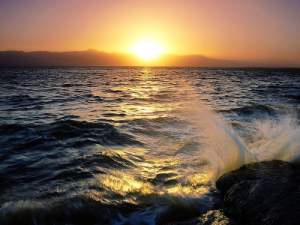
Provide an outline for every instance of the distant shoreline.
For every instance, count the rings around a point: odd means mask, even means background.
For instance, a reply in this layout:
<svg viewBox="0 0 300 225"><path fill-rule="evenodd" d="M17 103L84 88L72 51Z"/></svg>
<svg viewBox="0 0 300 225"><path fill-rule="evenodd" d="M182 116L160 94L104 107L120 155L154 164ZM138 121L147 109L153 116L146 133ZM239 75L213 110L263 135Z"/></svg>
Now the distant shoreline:
<svg viewBox="0 0 300 225"><path fill-rule="evenodd" d="M112 53L102 52L94 50L87 50L85 51L51 52L47 51L35 51L31 52L19 51L0 51L0 67L48 67L123 67L127 68L132 67L142 67L165 68L193 68L216 69L293 69L299 69L300 66L290 63L262 63L248 62L233 60L211 58L201 55L165 55L156 60L149 62L143 62L135 57L136 56L130 54Z"/></svg>
<svg viewBox="0 0 300 225"><path fill-rule="evenodd" d="M83 68L81 69L92 68L122 68L126 69L130 68L134 68L138 69L142 68L161 69L194 69L215 70L250 70L248 71L257 70L268 70L272 71L276 70L280 71L285 70L295 71L300 70L300 67L216 67L194 66L120 66L90 65L76 66L78 65L71 66L73 65L59 66L54 65L36 66L32 65L24 66L10 66L0 65L0 69L31 69L35 68L39 69L47 69L68 68L74 68L78 69Z"/></svg>

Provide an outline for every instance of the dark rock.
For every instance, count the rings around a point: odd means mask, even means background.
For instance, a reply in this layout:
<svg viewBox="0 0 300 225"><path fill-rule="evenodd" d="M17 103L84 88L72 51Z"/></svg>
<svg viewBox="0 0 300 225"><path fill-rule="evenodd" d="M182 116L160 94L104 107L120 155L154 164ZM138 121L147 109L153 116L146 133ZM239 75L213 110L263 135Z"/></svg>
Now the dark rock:
<svg viewBox="0 0 300 225"><path fill-rule="evenodd" d="M233 171L224 175L217 181L216 186L224 196L224 200L223 207L225 214L232 218L240 224L245 225L296 225L300 224L300 165L279 161L270 161L268 162L262 162L246 165L235 171Z"/></svg>

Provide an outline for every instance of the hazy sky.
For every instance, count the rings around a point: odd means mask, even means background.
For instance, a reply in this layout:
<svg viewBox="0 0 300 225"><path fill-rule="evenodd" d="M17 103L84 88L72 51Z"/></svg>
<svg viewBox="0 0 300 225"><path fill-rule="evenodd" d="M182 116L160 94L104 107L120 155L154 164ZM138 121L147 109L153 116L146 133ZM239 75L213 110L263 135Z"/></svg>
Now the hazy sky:
<svg viewBox="0 0 300 225"><path fill-rule="evenodd" d="M256 61L266 61L300 65L300 0L85 0L0 0L0 50L44 50L57 51L95 49L110 52L129 52L131 46L140 39L149 38L157 40L165 46L167 52L178 54L202 54L212 57Z"/></svg>

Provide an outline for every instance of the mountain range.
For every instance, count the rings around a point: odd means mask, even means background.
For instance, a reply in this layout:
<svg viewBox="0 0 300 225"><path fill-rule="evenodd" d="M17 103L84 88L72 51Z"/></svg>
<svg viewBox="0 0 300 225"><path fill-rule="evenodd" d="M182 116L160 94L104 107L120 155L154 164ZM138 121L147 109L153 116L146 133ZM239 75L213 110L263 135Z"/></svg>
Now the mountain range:
<svg viewBox="0 0 300 225"><path fill-rule="evenodd" d="M133 55L129 54L109 53L93 50L88 50L84 51L53 52L45 51L35 51L31 52L17 51L0 51L0 67L37 66L141 66L145 65L156 66L175 66L182 67L180 66L195 67L230 67L249 66L249 64L236 61L210 58L202 55L174 55L170 54L161 56L158 60L147 63L143 62Z"/></svg>

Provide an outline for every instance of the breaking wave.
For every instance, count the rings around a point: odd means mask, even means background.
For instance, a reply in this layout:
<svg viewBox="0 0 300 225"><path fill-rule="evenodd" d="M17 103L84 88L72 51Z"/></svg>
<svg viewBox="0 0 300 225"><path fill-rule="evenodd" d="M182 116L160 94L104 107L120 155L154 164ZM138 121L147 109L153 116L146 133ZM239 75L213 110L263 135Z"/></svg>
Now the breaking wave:
<svg viewBox="0 0 300 225"><path fill-rule="evenodd" d="M264 71L186 69L102 68L54 68L50 70L13 70L14 75L0 76L0 91L4 94L0 98L0 193L0 225L101 225L143 225L166 224L170 216L178 220L182 217L193 217L217 207L220 199L214 183L222 174L248 163L276 159L288 161L298 161L300 157L300 134L298 101L300 80L298 75L287 71L271 72L261 75Z"/></svg>

